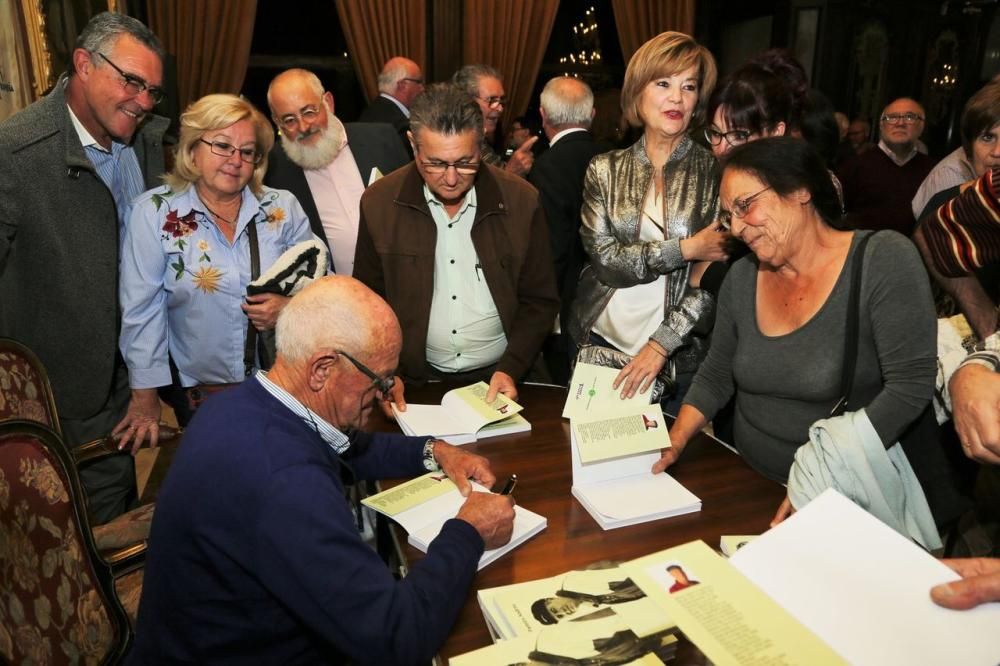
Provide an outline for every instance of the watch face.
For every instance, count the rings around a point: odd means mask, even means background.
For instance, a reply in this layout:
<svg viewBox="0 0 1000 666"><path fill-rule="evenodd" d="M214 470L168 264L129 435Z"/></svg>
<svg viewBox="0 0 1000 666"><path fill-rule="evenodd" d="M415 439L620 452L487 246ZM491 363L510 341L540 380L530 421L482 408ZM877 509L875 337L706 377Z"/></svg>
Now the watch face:
<svg viewBox="0 0 1000 666"><path fill-rule="evenodd" d="M424 446L422 455L423 461L423 466L429 471L435 471L439 469L439 467L433 455L434 440L428 440Z"/></svg>

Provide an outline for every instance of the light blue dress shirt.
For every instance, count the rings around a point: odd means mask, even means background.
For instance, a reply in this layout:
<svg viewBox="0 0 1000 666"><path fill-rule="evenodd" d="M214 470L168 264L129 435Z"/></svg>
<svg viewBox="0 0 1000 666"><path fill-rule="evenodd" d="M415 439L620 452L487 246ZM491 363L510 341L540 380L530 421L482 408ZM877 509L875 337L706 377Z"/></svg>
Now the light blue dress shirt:
<svg viewBox="0 0 1000 666"><path fill-rule="evenodd" d="M507 341L498 312L488 285L484 277L471 235L477 208L477 195L474 187L467 192L463 204L453 217L449 217L443 205L424 184L424 196L437 230L435 253L434 284L425 352L428 363L442 372L462 372L486 367L497 362L506 350Z"/></svg>
<svg viewBox="0 0 1000 666"><path fill-rule="evenodd" d="M177 194L164 186L146 192L133 202L122 251L119 288L122 311L121 351L128 367L130 385L133 389L158 387L171 384L167 350L177 366L183 386L241 382L244 378L244 344L248 320L241 308L251 276L248 224L256 224L262 274L267 270L282 253L297 243L315 238L300 204L290 192L265 188L259 200L246 186L232 246L208 214L193 186Z"/></svg>

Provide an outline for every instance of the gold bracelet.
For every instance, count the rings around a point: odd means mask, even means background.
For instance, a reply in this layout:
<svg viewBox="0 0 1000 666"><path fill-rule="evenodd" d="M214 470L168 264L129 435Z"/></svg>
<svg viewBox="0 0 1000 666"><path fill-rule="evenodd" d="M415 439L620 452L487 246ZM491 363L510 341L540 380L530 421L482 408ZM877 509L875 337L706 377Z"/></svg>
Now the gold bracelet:
<svg viewBox="0 0 1000 666"><path fill-rule="evenodd" d="M668 358L668 354L665 352L661 352L658 346L659 345L651 340L650 339L649 344L650 348L660 355L664 358Z"/></svg>

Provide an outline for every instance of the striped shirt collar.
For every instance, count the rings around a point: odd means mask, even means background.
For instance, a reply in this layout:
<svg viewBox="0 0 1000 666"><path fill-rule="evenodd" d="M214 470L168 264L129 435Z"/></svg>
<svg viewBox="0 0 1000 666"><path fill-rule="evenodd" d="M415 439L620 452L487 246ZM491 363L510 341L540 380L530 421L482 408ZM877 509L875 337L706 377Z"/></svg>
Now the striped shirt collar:
<svg viewBox="0 0 1000 666"><path fill-rule="evenodd" d="M267 372L260 371L254 376L264 389L312 428L316 430L317 434L338 454L344 453L350 446L350 442L347 436L314 412L306 407L297 399L285 390L267 378Z"/></svg>
<svg viewBox="0 0 1000 666"><path fill-rule="evenodd" d="M67 104L67 108L72 123L83 147L92 147L105 153L111 153L112 151L100 145L75 114L71 107Z"/></svg>

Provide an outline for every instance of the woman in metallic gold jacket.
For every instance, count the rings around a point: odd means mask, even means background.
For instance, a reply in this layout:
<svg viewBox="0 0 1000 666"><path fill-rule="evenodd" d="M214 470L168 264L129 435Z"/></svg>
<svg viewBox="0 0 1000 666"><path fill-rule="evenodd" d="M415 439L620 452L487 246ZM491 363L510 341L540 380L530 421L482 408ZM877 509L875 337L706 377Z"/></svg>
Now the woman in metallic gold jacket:
<svg viewBox="0 0 1000 666"><path fill-rule="evenodd" d="M707 336L711 329L714 300L709 294L687 285L691 261L725 259L728 235L715 220L718 210L718 173L712 153L691 140L688 133L692 123L702 124L707 100L716 81L716 66L711 54L686 34L666 31L646 43L634 54L628 65L622 92L622 107L629 124L643 127L644 135L632 147L595 156L587 171L582 212L581 239L590 261L582 273L568 331L578 345L594 343L619 349L633 357L614 381L625 397L647 391L658 374L665 370L677 382L673 397L663 406L674 414L698 364L707 351Z"/></svg>

